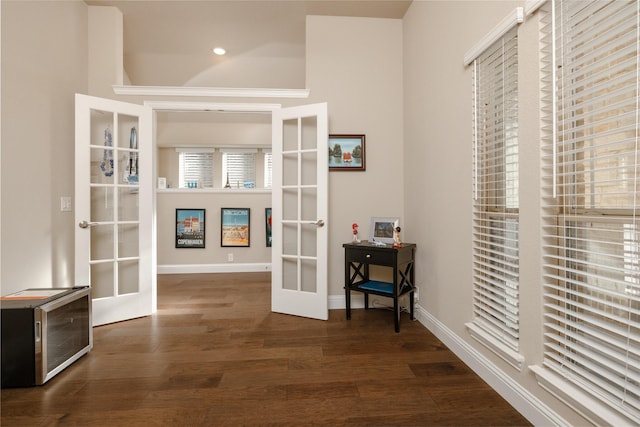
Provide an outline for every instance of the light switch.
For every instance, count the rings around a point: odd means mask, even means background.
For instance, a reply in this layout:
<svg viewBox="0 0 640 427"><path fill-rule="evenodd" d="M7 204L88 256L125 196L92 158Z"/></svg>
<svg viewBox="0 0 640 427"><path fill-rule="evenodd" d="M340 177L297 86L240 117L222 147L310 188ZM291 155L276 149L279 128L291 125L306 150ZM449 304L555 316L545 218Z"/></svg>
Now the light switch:
<svg viewBox="0 0 640 427"><path fill-rule="evenodd" d="M70 196L62 196L60 200L61 211L64 212L71 212L72 210L72 197Z"/></svg>

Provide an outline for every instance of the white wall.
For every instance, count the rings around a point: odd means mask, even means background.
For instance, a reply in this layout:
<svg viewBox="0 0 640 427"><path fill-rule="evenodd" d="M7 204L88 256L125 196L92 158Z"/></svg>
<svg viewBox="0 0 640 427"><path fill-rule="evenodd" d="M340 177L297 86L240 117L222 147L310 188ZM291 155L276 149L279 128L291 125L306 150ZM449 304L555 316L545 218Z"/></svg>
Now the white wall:
<svg viewBox="0 0 640 427"><path fill-rule="evenodd" d="M330 133L366 134L366 172L329 172L329 183L329 281L329 295L344 296L344 250L341 245L352 240L352 223L359 223L360 237L367 240L370 217L404 217L403 171L402 86L402 20L317 16L309 16L307 20L306 73L306 84L311 93L309 102L328 102ZM409 228L404 235L406 241L412 241L412 233Z"/></svg>
<svg viewBox="0 0 640 427"><path fill-rule="evenodd" d="M184 271L220 271L226 268L243 270L240 264L271 264L271 248L266 246L265 208L271 207L271 193L242 194L237 192L225 193L202 190L185 190L180 192L166 192L157 194L158 252L158 263L160 271L167 266L187 266ZM177 208L188 209L206 209L205 228L205 249L189 248L175 248L175 218ZM230 208L250 208L250 247L221 247L221 207ZM228 254L233 254L233 262L228 262Z"/></svg>
<svg viewBox="0 0 640 427"><path fill-rule="evenodd" d="M29 287L73 286L74 264L74 212L60 212L60 197L74 195L74 92L87 92L87 6L81 1L22 1L2 0L2 63L1 198L1 252L0 293L3 295Z"/></svg>
<svg viewBox="0 0 640 427"><path fill-rule="evenodd" d="M351 240L351 226L354 222L360 224L360 238L368 239L370 217L375 216L403 217L402 75L402 20L341 17L309 16L307 20L306 44L306 87L311 93L310 99L298 100L297 104L329 102L329 133L366 134L366 172L330 172L329 187L329 294L341 298L344 294L344 251L342 244ZM173 249L173 242L162 223L172 223L175 209L177 201L175 193L158 195L158 265L189 263L192 256L201 263L226 263L227 248L219 248L219 236L213 235L214 252L206 254ZM236 135L237 143L246 144L246 138L221 124L165 123L158 137L163 145L180 135L199 144L203 144L203 137L218 144L228 135ZM222 194L216 193L199 199L218 215ZM262 262L252 242L252 251L244 250L233 262ZM265 203L255 196L239 196L237 207L260 205ZM192 139L194 129L206 129L198 138ZM255 137L260 138L264 131L256 125ZM207 230L219 225L219 217L214 224L208 220ZM253 221L258 219L252 207L252 225L256 230ZM220 129L222 136L213 134L211 129ZM404 236L410 240L411 233L407 232Z"/></svg>
<svg viewBox="0 0 640 427"><path fill-rule="evenodd" d="M179 183L179 156L174 147L233 147L242 146L271 148L271 114L256 115L207 112L202 113L159 113L157 127L158 154L156 158L158 175L166 178L172 190L157 194L158 263L160 272L173 272L165 266L185 266L183 271L227 271L235 269L242 271L248 267L239 264L271 264L271 249L265 246L264 208L271 207L271 192L257 191L236 192L227 190L223 192L207 190L177 190ZM175 208L206 208L206 249L176 249L174 244ZM220 209L223 207L251 208L251 246L247 248L220 248ZM214 156L214 185L219 191L226 182L222 176L222 157L218 149ZM260 189L264 183L263 153L258 152L256 162L256 185ZM234 263L228 263L228 253L234 253Z"/></svg>
<svg viewBox="0 0 640 427"><path fill-rule="evenodd" d="M464 324L473 319L472 296L472 70L463 64L463 55L517 6L523 6L523 1L482 1L432 2L414 1L404 18L404 97L405 125L404 188L406 225L418 245L416 275L420 290L420 305L459 348L476 356L476 361L487 360L497 369L491 376L502 384L517 384L502 389L506 397L540 403L553 411L572 425L589 425L586 421L539 387L526 366L542 362L541 278L540 255L540 186L539 51L538 15L529 18L519 27L520 169L520 320L520 353L525 357L524 370L519 372L469 336ZM480 362L475 368L487 372L492 369Z"/></svg>
<svg viewBox="0 0 640 427"><path fill-rule="evenodd" d="M88 53L88 93L94 96L103 97L113 97L112 85L122 85L124 81L123 54L124 49L123 17L122 12L115 7L97 6L88 6L88 26L89 30L88 39L89 48Z"/></svg>

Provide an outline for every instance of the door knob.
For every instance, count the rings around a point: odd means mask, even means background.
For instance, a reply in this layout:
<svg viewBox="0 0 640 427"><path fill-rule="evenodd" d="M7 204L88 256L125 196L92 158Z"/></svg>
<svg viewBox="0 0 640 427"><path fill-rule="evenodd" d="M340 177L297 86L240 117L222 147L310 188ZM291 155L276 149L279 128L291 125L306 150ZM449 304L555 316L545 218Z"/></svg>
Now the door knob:
<svg viewBox="0 0 640 427"><path fill-rule="evenodd" d="M317 227L323 227L324 225L324 221L320 219L318 220L314 223Z"/></svg>
<svg viewBox="0 0 640 427"><path fill-rule="evenodd" d="M89 222L85 220L82 220L78 225L80 228L85 229L93 225L94 225L98 224L94 222Z"/></svg>

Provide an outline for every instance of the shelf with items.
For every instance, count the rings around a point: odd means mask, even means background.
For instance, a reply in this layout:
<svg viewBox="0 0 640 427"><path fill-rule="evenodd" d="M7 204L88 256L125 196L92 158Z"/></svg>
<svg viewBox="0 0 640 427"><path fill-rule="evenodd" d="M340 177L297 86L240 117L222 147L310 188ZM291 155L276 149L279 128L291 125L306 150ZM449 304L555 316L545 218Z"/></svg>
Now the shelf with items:
<svg viewBox="0 0 640 427"><path fill-rule="evenodd" d="M187 193L192 194L206 194L210 193L219 194L271 194L272 190L270 189L233 189L211 188L167 188L165 189L156 189L156 193L161 194L183 194Z"/></svg>

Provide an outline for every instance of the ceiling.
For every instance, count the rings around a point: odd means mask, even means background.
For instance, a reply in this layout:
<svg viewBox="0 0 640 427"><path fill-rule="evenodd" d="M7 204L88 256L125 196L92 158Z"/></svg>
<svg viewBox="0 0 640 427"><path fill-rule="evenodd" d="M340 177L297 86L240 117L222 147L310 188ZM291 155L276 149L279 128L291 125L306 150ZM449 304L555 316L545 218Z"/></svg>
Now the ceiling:
<svg viewBox="0 0 640 427"><path fill-rule="evenodd" d="M237 87L304 87L305 27L305 15L353 16L402 19L412 0L345 0L341 1L319 0L312 1L296 0L202 0L198 1L180 0L142 0L138 1L120 0L84 0L88 5L115 6L122 12L124 23L124 69L131 85ZM272 80L260 80L259 74L249 75L247 69L264 67L269 71L260 73L273 75ZM290 69L295 78L277 79L278 70ZM210 51L216 46L223 46L229 52L221 58ZM294 81L293 85L282 85L286 81ZM242 83L254 80L259 84Z"/></svg>

